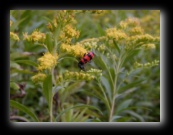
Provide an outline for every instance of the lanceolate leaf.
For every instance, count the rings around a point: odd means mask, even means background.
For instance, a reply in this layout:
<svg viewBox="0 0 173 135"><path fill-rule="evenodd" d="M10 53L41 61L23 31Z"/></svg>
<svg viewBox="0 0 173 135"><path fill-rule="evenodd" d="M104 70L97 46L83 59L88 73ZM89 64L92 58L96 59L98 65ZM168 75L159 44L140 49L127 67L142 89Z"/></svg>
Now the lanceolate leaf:
<svg viewBox="0 0 173 135"><path fill-rule="evenodd" d="M43 93L48 103L48 106L49 104L50 105L52 100L51 101L52 97L52 75L48 75L46 79L44 80L43 85ZM50 107L50 106L49 106L49 107Z"/></svg>
<svg viewBox="0 0 173 135"><path fill-rule="evenodd" d="M134 111L126 110L125 112L129 114L134 117L138 118L140 120L138 121L144 122L145 121L143 117L135 112Z"/></svg>
<svg viewBox="0 0 173 135"><path fill-rule="evenodd" d="M78 62L78 60L76 58L68 56L64 56L66 57L59 58L58 61L59 62L64 59L70 59L74 61Z"/></svg>
<svg viewBox="0 0 173 135"><path fill-rule="evenodd" d="M21 111L22 111L29 115L34 121L38 122L39 121L35 114L31 111L29 110L30 109L25 106L15 101L11 100L10 101L10 106L18 109Z"/></svg>
<svg viewBox="0 0 173 135"><path fill-rule="evenodd" d="M134 57L138 54L140 50L138 49L136 50L135 50L128 52L128 56L127 56L122 64L122 65L126 63L127 62L129 62L134 59Z"/></svg>
<svg viewBox="0 0 173 135"><path fill-rule="evenodd" d="M101 111L97 108L95 106L80 104L82 105L76 105L72 107L70 107L64 110L60 113L56 119L58 122L59 119L62 115L63 114L70 110L70 109L77 108L84 108L88 107L88 108L96 110L102 115L103 115Z"/></svg>
<svg viewBox="0 0 173 135"><path fill-rule="evenodd" d="M66 89L62 92L60 98L61 96L61 100L62 102L65 101L66 98L72 94L78 91L80 87L81 87L86 83L82 82L76 82L71 85L65 88Z"/></svg>
<svg viewBox="0 0 173 135"><path fill-rule="evenodd" d="M113 40L115 47L120 54L120 49L118 45L115 40Z"/></svg>
<svg viewBox="0 0 173 135"><path fill-rule="evenodd" d="M138 85L139 84L143 81L145 80L141 80L131 83L119 88L118 91L119 92L124 92L122 91L127 90L134 87L137 87Z"/></svg>
<svg viewBox="0 0 173 135"><path fill-rule="evenodd" d="M54 48L54 43L52 38L52 34L51 33L47 33L46 35L46 39L45 43L50 53L51 52L52 52Z"/></svg>
<svg viewBox="0 0 173 135"><path fill-rule="evenodd" d="M132 101L132 99L127 99L129 100L126 100L119 105L118 106L116 110L116 114L119 114L117 113L121 112L121 110L123 110L129 106Z"/></svg>
<svg viewBox="0 0 173 135"><path fill-rule="evenodd" d="M36 67L37 65L38 64L30 60L15 60L16 63L18 63L30 65Z"/></svg>

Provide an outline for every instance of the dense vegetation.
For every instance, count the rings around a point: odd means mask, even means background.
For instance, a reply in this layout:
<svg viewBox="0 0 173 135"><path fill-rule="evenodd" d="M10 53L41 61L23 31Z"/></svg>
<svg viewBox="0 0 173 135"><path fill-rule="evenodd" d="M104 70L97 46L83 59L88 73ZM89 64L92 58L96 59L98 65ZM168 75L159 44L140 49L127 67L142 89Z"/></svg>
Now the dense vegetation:
<svg viewBox="0 0 173 135"><path fill-rule="evenodd" d="M10 102L10 121L45 122L138 122L160 122L160 68L159 64L160 58L160 11L156 10L11 10L10 13ZM85 72L78 67L79 62L84 55L91 51L95 54L93 59L89 62L85 64Z"/></svg>

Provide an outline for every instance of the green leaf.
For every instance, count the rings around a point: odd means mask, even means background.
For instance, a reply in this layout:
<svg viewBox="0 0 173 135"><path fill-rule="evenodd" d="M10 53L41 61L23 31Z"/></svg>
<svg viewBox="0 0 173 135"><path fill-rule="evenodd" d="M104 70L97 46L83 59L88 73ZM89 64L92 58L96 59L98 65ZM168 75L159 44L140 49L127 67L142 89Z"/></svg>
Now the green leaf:
<svg viewBox="0 0 173 135"><path fill-rule="evenodd" d="M61 102L64 102L66 99L68 97L72 94L80 90L78 89L83 86L85 83L86 82L76 82L72 84L65 88L64 92L63 90L60 96L61 100Z"/></svg>
<svg viewBox="0 0 173 135"><path fill-rule="evenodd" d="M86 108L86 107L96 110L102 115L104 114L99 110L99 109L94 106L81 104L80 105L76 105L72 107L70 107L64 110L57 116L56 120L58 121L61 116L65 113L71 109L76 108Z"/></svg>
<svg viewBox="0 0 173 135"><path fill-rule="evenodd" d="M84 113L85 113L87 108L85 108L85 109L81 111L79 115L76 115L78 116L74 118L73 121L80 122L82 122L82 118L84 117Z"/></svg>
<svg viewBox="0 0 173 135"><path fill-rule="evenodd" d="M137 106L141 106L152 107L154 106L152 102L146 101L140 101L142 102L138 102L137 105Z"/></svg>
<svg viewBox="0 0 173 135"><path fill-rule="evenodd" d="M139 121L144 122L145 122L144 118L140 115L133 111L127 110L124 112L127 113L134 117L139 119Z"/></svg>
<svg viewBox="0 0 173 135"><path fill-rule="evenodd" d="M83 91L84 95L85 94L92 97L96 97L97 98L105 104L108 109L110 108L109 105L109 101L108 103L104 96L105 95L101 94L100 90L99 92L98 89L93 88L92 90L95 92Z"/></svg>
<svg viewBox="0 0 173 135"><path fill-rule="evenodd" d="M109 99L112 100L112 89L114 88L112 88L109 80L107 80L109 79L103 76L101 78L101 82L105 88L107 93L108 93Z"/></svg>
<svg viewBox="0 0 173 135"><path fill-rule="evenodd" d="M116 114L117 114L126 108L131 104L132 100L133 99L129 99L127 100L126 100L119 105L118 106L116 110Z"/></svg>
<svg viewBox="0 0 173 135"><path fill-rule="evenodd" d="M99 33L99 36L103 36L105 33L105 32L99 23L98 25L97 23L97 29Z"/></svg>
<svg viewBox="0 0 173 135"><path fill-rule="evenodd" d="M37 63L34 62L30 60L15 60L16 63L19 63L29 65L36 67L37 67Z"/></svg>
<svg viewBox="0 0 173 135"><path fill-rule="evenodd" d="M10 68L19 69L17 70L22 70L22 67L21 69L20 65L13 61L10 61Z"/></svg>
<svg viewBox="0 0 173 135"><path fill-rule="evenodd" d="M25 106L13 100L10 100L10 106L18 109L19 110L24 112L30 116L34 121L38 122L39 121L35 114L29 110L30 109Z"/></svg>
<svg viewBox="0 0 173 135"><path fill-rule="evenodd" d="M41 52L45 52L45 47L43 45L35 43L34 45L27 49L28 51L32 52L36 52L38 54Z"/></svg>
<svg viewBox="0 0 173 135"><path fill-rule="evenodd" d="M53 26L52 20L45 16L41 17L46 20L51 23L52 23Z"/></svg>
<svg viewBox="0 0 173 135"><path fill-rule="evenodd" d="M121 116L113 116L112 121L116 121L118 119L123 117Z"/></svg>
<svg viewBox="0 0 173 135"><path fill-rule="evenodd" d="M126 53L128 53L128 54L124 61L123 61L122 65L123 65L128 62L131 62L138 53L139 53L140 49L136 49L138 50L134 50Z"/></svg>
<svg viewBox="0 0 173 135"><path fill-rule="evenodd" d="M52 99L52 75L48 75L44 81L43 84L43 93L48 103L49 107L50 107Z"/></svg>
<svg viewBox="0 0 173 135"><path fill-rule="evenodd" d="M68 56L69 57L63 57L58 59L58 63L59 62L64 59L70 59L74 61L79 62L76 58Z"/></svg>
<svg viewBox="0 0 173 135"><path fill-rule="evenodd" d="M50 32L46 34L46 38L45 43L49 51L49 52L53 52L54 48L54 42L52 36L52 32L51 34Z"/></svg>
<svg viewBox="0 0 173 135"><path fill-rule="evenodd" d="M19 90L19 85L18 84L14 82L10 82L10 89Z"/></svg>
<svg viewBox="0 0 173 135"><path fill-rule="evenodd" d="M116 50L117 48L118 53L120 53L120 49L118 45L114 39L113 42L115 46Z"/></svg>
<svg viewBox="0 0 173 135"><path fill-rule="evenodd" d="M140 85L142 81L143 81L145 80L140 80L132 83L131 83L119 88L117 91L120 92L122 92L126 90L130 89L134 87L137 87L139 83Z"/></svg>

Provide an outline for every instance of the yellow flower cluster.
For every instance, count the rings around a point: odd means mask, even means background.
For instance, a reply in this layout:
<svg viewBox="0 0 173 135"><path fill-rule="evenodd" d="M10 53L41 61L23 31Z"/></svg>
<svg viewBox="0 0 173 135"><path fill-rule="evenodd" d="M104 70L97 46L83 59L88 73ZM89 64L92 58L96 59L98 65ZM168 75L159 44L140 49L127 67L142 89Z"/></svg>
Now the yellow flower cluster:
<svg viewBox="0 0 173 135"><path fill-rule="evenodd" d="M88 80L86 81L93 80L95 77L94 76L88 73L82 72L72 72L66 71L64 74L64 79L69 79L82 80Z"/></svg>
<svg viewBox="0 0 173 135"><path fill-rule="evenodd" d="M64 44L65 43L61 44L61 47L60 48L62 52L66 52L76 57L83 57L84 54L87 53L87 50L83 48L81 44L72 45Z"/></svg>
<svg viewBox="0 0 173 135"><path fill-rule="evenodd" d="M62 40L62 42L66 43L70 43L73 37L74 38L78 38L80 34L79 31L77 31L74 27L73 29L72 25L66 25L63 29L60 34L60 40Z"/></svg>
<svg viewBox="0 0 173 135"><path fill-rule="evenodd" d="M142 35L138 35L132 36L128 38L129 41L134 43L147 42L153 42L157 39L152 36L148 34L144 34Z"/></svg>
<svg viewBox="0 0 173 135"><path fill-rule="evenodd" d="M135 48L139 45L147 49L151 48L155 48L154 42L155 43L160 41L160 37L154 37L149 34L145 34L144 31L140 25L140 23L139 19L135 18L129 18L124 21L121 21L119 25L119 27L115 28L110 28L106 30L106 35L107 39L106 40L108 41L110 48L112 45L112 48L114 43L113 40L118 44L121 45L125 45L126 49Z"/></svg>
<svg viewBox="0 0 173 135"><path fill-rule="evenodd" d="M32 76L31 80L36 83L41 82L43 82L45 80L46 76L46 74L40 73L39 73L35 75L33 76Z"/></svg>
<svg viewBox="0 0 173 135"><path fill-rule="evenodd" d="M119 30L116 29L118 28L110 28L106 30L106 35L108 38L109 39L114 39L116 41L120 41L127 38L126 32L125 34L123 31Z"/></svg>
<svg viewBox="0 0 173 135"><path fill-rule="evenodd" d="M160 61L158 60L154 60L154 61L143 64L141 63L135 62L134 65L135 68L149 68L155 66L157 66L158 65Z"/></svg>
<svg viewBox="0 0 173 135"><path fill-rule="evenodd" d="M106 46L103 44L102 44L98 46L96 50L98 50L98 51L103 53L105 50Z"/></svg>
<svg viewBox="0 0 173 135"><path fill-rule="evenodd" d="M41 71L47 69L51 70L51 67L52 69L55 65L56 67L58 56L58 54L55 55L55 56L48 52L44 54L45 55L39 58L38 59L39 64L37 68L40 72Z"/></svg>
<svg viewBox="0 0 173 135"><path fill-rule="evenodd" d="M20 40L17 34L13 33L15 32L10 32L10 38L14 40L19 41Z"/></svg>
<svg viewBox="0 0 173 135"><path fill-rule="evenodd" d="M77 13L77 11L73 10L61 10L57 11L57 13L52 22L52 23L49 22L47 26L48 29L53 32L57 27L58 29L58 26L64 27L69 24L75 24L76 22L76 20L74 18L75 13Z"/></svg>
<svg viewBox="0 0 173 135"><path fill-rule="evenodd" d="M128 18L123 22L127 24L127 27L133 27L140 26L140 22L139 19L132 17L134 18Z"/></svg>
<svg viewBox="0 0 173 135"><path fill-rule="evenodd" d="M90 74L91 74L95 76L102 76L102 70L96 69L91 68L91 69L86 72Z"/></svg>
<svg viewBox="0 0 173 135"><path fill-rule="evenodd" d="M46 37L45 33L42 33L37 30L33 31L34 32L30 35L26 34L28 33L23 33L23 36L24 40L31 41L37 42L35 41L41 42L45 42L43 41L47 38Z"/></svg>
<svg viewBox="0 0 173 135"><path fill-rule="evenodd" d="M160 35L160 11L158 10L151 10L149 14L150 15L147 15L143 17L140 19L141 25L144 29L145 31L145 32L156 35Z"/></svg>
<svg viewBox="0 0 173 135"><path fill-rule="evenodd" d="M145 44L142 46L146 49L155 49L156 48L155 44Z"/></svg>
<svg viewBox="0 0 173 135"><path fill-rule="evenodd" d="M88 50L95 49L96 49L97 45L97 44L99 41L99 39L97 38L87 38L89 39L85 39L77 43L82 44L83 47L84 45L84 48Z"/></svg>
<svg viewBox="0 0 173 135"><path fill-rule="evenodd" d="M137 26L135 27L133 27L133 28L129 30L129 34L132 35L139 35L143 34L144 31L141 27Z"/></svg>

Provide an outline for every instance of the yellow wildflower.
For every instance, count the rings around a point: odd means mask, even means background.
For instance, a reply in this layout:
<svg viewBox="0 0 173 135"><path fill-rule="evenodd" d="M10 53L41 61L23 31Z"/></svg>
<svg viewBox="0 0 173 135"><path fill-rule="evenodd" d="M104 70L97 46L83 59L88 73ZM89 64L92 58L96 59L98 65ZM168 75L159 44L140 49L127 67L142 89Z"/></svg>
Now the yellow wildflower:
<svg viewBox="0 0 173 135"><path fill-rule="evenodd" d="M144 63L146 64L136 62L134 63L134 67L137 68L148 68L159 65L159 62L161 61L157 60L153 60L155 61Z"/></svg>
<svg viewBox="0 0 173 135"><path fill-rule="evenodd" d="M75 56L76 57L82 57L86 52L87 54L87 50L82 47L81 44L72 45L64 44L65 43L61 44L61 47L60 48L62 52L66 52Z"/></svg>
<svg viewBox="0 0 173 135"><path fill-rule="evenodd" d="M60 39L63 40L64 43L70 43L73 37L74 38L78 38L80 34L79 31L78 31L71 26L73 25L66 25L62 31L61 31L60 35Z"/></svg>
<svg viewBox="0 0 173 135"><path fill-rule="evenodd" d="M132 35L138 35L143 34L144 31L141 27L137 26L132 28L129 30L129 33Z"/></svg>
<svg viewBox="0 0 173 135"><path fill-rule="evenodd" d="M15 32L10 32L10 38L14 40L19 41L20 40L17 34L13 33Z"/></svg>
<svg viewBox="0 0 173 135"><path fill-rule="evenodd" d="M64 79L67 80L71 80L69 79L75 80L73 79L78 80L84 80L89 81L94 79L95 77L95 76L88 73L82 72L72 72L66 71L64 74Z"/></svg>
<svg viewBox="0 0 173 135"><path fill-rule="evenodd" d="M50 31L53 31L53 28L50 22L49 24L48 22L47 27Z"/></svg>
<svg viewBox="0 0 173 135"><path fill-rule="evenodd" d="M31 41L32 40L30 34L29 36L27 32L25 33L23 33L23 40Z"/></svg>
<svg viewBox="0 0 173 135"><path fill-rule="evenodd" d="M141 25L140 24L140 23L139 19L135 18L129 18L127 19L123 22L127 23L128 28L129 27L133 27Z"/></svg>
<svg viewBox="0 0 173 135"><path fill-rule="evenodd" d="M32 77L31 79L32 81L37 83L38 82L43 82L46 77L46 74L40 73L37 74L33 76Z"/></svg>
<svg viewBox="0 0 173 135"><path fill-rule="evenodd" d="M87 53L87 50L83 48L80 44L75 44L77 45L73 45L72 48L72 54L76 57L83 57L84 54Z"/></svg>
<svg viewBox="0 0 173 135"><path fill-rule="evenodd" d="M53 68L57 63L58 55L56 54L55 56L48 52L43 55L45 56L42 56L42 57L38 59L39 65L37 68L39 71L47 69L51 70L51 68Z"/></svg>
<svg viewBox="0 0 173 135"><path fill-rule="evenodd" d="M46 35L45 34L40 32L37 30L35 30L31 35L31 39L34 41L44 41L46 39Z"/></svg>
<svg viewBox="0 0 173 135"><path fill-rule="evenodd" d="M153 34L156 35L160 35L160 11L158 10L151 10L149 14L143 17L142 17L140 21L141 21L141 25L142 27L145 31L145 32L149 33L153 35Z"/></svg>
<svg viewBox="0 0 173 135"><path fill-rule="evenodd" d="M56 29L58 25L55 17L53 20L54 27L56 27Z"/></svg>
<svg viewBox="0 0 173 135"><path fill-rule="evenodd" d="M155 44L145 44L142 46L146 49L155 49L156 48Z"/></svg>
<svg viewBox="0 0 173 135"><path fill-rule="evenodd" d="M127 23L123 21L121 21L120 24L120 28L125 29L127 28Z"/></svg>
<svg viewBox="0 0 173 135"><path fill-rule="evenodd" d="M126 39L127 37L126 33L122 32L124 31L118 30L115 28L110 28L106 30L106 34L108 38L111 38L117 40L115 41L119 41L123 39Z"/></svg>

